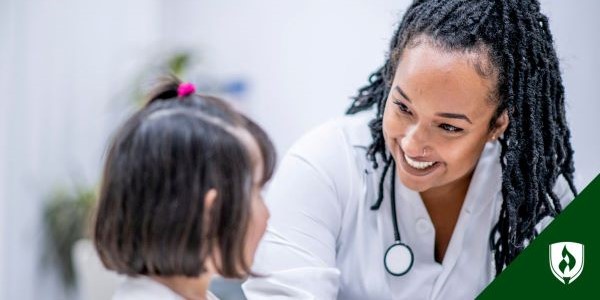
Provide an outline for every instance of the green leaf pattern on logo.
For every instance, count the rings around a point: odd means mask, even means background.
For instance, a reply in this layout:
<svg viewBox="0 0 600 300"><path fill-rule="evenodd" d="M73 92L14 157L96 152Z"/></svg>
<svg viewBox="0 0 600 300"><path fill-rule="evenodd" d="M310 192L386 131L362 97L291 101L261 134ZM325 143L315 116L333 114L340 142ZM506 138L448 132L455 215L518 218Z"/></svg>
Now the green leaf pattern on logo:
<svg viewBox="0 0 600 300"><path fill-rule="evenodd" d="M562 252L563 260L560 262L559 267L560 271L564 274L565 274L565 270L568 265L569 270L572 270L575 265L576 261L574 257L567 249L566 245L565 245Z"/></svg>

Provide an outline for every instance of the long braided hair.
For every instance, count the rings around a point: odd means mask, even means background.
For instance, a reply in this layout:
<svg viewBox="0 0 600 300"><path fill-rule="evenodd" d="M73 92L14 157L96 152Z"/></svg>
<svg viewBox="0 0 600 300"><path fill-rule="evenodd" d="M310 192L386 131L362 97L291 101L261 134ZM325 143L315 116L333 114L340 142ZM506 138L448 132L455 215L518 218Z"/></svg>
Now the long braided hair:
<svg viewBox="0 0 600 300"><path fill-rule="evenodd" d="M545 217L555 217L562 209L559 199L552 190L560 174L565 178L573 194L578 195L573 182L574 164L569 130L565 116L564 89L547 17L540 12L540 3L536 0L416 0L410 5L394 35L384 65L370 75L368 84L360 89L347 113L353 114L376 106L376 116L369 124L373 140L366 154L377 169L377 155L381 155L386 163L385 169L389 168L385 143L382 131L383 112L400 54L416 37L425 36L446 51L479 51L487 56L492 67L498 75L498 83L494 92L497 109L490 123L491 128L502 112L507 111L510 119L508 128L499 140L501 145L502 187L503 199L499 219L489 236L494 257L497 276L511 262L538 233L534 227Z"/></svg>

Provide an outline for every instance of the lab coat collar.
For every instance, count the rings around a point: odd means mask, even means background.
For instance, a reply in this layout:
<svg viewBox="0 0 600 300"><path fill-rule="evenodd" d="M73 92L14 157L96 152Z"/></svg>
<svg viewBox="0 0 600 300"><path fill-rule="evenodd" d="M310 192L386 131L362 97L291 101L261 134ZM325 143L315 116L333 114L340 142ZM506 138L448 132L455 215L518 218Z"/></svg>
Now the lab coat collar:
<svg viewBox="0 0 600 300"><path fill-rule="evenodd" d="M472 221L476 215L480 213L485 208L491 205L495 205L500 196L501 186L501 167L499 159L500 155L500 146L498 142L490 142L486 144L475 169L454 231L445 254L442 264L443 270L435 282L432 292L431 299L436 299L443 286L446 282L454 267L464 247L465 232L469 226L473 226ZM401 201L407 201L412 205L420 206L424 210L425 208L419 193L411 190L402 185L398 180L397 185L399 188L399 194L397 199Z"/></svg>
<svg viewBox="0 0 600 300"><path fill-rule="evenodd" d="M478 214L491 205L497 206L499 198L501 200L501 167L499 159L500 155L500 146L498 142L490 143L485 144L484 149L475 169L454 231L450 241L442 264L442 271L436 280L432 290L431 299L436 299L443 287L456 264L464 247L465 233L470 226L474 226L473 221ZM402 184L398 178L396 178L397 194L396 201L406 201L412 206L418 206L420 210L426 210L419 193L409 189ZM381 176L382 170L378 170L377 178Z"/></svg>

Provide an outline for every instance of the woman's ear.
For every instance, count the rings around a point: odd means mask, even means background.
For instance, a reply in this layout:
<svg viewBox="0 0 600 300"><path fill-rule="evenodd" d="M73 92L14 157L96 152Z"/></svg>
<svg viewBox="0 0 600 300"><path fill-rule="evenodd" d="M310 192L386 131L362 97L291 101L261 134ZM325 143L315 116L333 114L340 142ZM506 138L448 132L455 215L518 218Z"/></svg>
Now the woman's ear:
<svg viewBox="0 0 600 300"><path fill-rule="evenodd" d="M505 131L508 126L509 122L508 110L504 110L498 118L497 118L495 123L488 137L488 140L493 142L494 141L498 139Z"/></svg>

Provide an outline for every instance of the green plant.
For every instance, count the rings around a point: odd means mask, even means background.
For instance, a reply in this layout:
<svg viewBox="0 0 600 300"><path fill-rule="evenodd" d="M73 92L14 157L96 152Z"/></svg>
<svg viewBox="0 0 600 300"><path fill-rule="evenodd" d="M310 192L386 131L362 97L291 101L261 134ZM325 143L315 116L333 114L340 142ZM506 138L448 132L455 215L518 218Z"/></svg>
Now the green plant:
<svg viewBox="0 0 600 300"><path fill-rule="evenodd" d="M196 64L196 57L192 51L182 50L178 50L166 55L162 54L151 60L154 63L149 63L138 75L134 81L131 99L139 107L144 105L146 91L144 89L145 84L151 82L159 76L170 73L180 78L184 77L190 68Z"/></svg>
<svg viewBox="0 0 600 300"><path fill-rule="evenodd" d="M72 260L72 248L79 239L86 238L91 238L89 227L97 196L94 187L80 185L70 190L60 188L51 194L43 209L44 242L45 246L42 257L43 263L47 266L56 267L59 271L64 285L70 289L76 285L76 275ZM133 92L128 98L128 105L142 106L144 92L141 88L144 82L159 74L172 73L179 77L184 76L188 69L194 65L195 61L191 51L176 51L166 55L162 55L140 71L137 77L132 84Z"/></svg>
<svg viewBox="0 0 600 300"><path fill-rule="evenodd" d="M45 231L45 249L43 259L45 264L57 267L60 272L64 284L68 287L73 287L76 281L72 258L72 248L76 241L85 237L89 237L89 223L92 208L95 202L96 194L93 188L82 186L78 186L74 190L68 191L64 189L58 190L53 193L44 208L43 215L43 223Z"/></svg>

